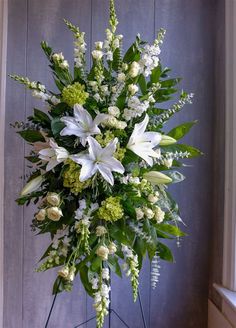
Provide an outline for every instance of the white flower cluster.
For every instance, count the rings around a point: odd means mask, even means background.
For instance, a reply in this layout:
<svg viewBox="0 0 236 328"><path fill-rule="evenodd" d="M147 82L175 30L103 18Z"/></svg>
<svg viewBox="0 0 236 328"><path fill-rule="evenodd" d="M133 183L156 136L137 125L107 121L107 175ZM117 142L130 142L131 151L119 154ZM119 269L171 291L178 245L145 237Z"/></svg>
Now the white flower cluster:
<svg viewBox="0 0 236 328"><path fill-rule="evenodd" d="M44 200L43 199L42 206L45 208L41 208L35 215L36 220L39 221L43 221L47 218L53 221L59 221L60 219L63 215L62 211L59 206L60 206L60 198L59 194L55 193L51 193L49 192Z"/></svg>
<svg viewBox="0 0 236 328"><path fill-rule="evenodd" d="M87 208L86 201L87 200L83 199L79 201L79 207L75 212L75 218L77 221L75 224L75 231L76 229L77 233L81 233L83 230L83 226L89 227L90 225L90 221L92 217L93 216L91 216L94 211L98 209L99 206L98 203L92 203L89 208Z"/></svg>
<svg viewBox="0 0 236 328"><path fill-rule="evenodd" d="M133 253L132 249L127 246L122 244L122 251L125 257L125 262L126 260L125 266L124 264L123 269L127 271L126 274L127 276L131 276L131 282L133 291L134 301L136 301L138 293L138 286L139 284L138 279L139 275L138 262L138 257L137 255Z"/></svg>
<svg viewBox="0 0 236 328"><path fill-rule="evenodd" d="M151 264L151 286L154 290L156 288L158 281L159 283L160 269L160 259L158 255L158 253L156 253L153 258Z"/></svg>
<svg viewBox="0 0 236 328"><path fill-rule="evenodd" d="M109 113L107 120L106 119L103 123L104 126L106 126L114 128L123 130L124 129L127 127L127 123L123 121L117 119L120 115L120 111L118 107L114 106L110 106L109 108L108 106L108 115Z"/></svg>
<svg viewBox="0 0 236 328"><path fill-rule="evenodd" d="M153 45L145 45L141 54L141 58L139 62L140 68L140 72L143 73L144 76L147 77L151 75L153 69L158 66L159 62L159 56L161 51L159 46L157 43Z"/></svg>
<svg viewBox="0 0 236 328"><path fill-rule="evenodd" d="M72 282L74 280L75 276L76 269L75 266L70 266L66 265L64 266L59 270L58 271L58 276L62 277L64 279L70 281L68 282Z"/></svg>
<svg viewBox="0 0 236 328"><path fill-rule="evenodd" d="M150 236L146 233L144 232L142 228L143 226L144 225L140 222L137 224L132 223L134 222L130 222L129 225L133 232L135 232L138 237L139 237L146 242L151 245L153 245L153 241L151 236Z"/></svg>
<svg viewBox="0 0 236 328"><path fill-rule="evenodd" d="M52 55L52 59L54 63L54 64L58 65L61 69L68 69L69 67L68 61L64 59L64 57L62 53L62 52L60 53L55 53Z"/></svg>
<svg viewBox="0 0 236 328"><path fill-rule="evenodd" d="M74 32L75 39L74 44L74 57L75 67L80 68L81 68L84 66L85 62L85 58L86 46L87 46L84 39L85 33L78 30L75 34Z"/></svg>
<svg viewBox="0 0 236 328"><path fill-rule="evenodd" d="M107 268L103 268L101 273L101 277L96 276L92 277L91 282L93 291L94 290L96 290L94 294L94 305L93 305L96 311L97 315L97 321L98 327L102 327L104 321L104 317L108 314L108 309L110 302L110 297L109 293L111 289L110 284L109 286L110 276L109 269Z"/></svg>
<svg viewBox="0 0 236 328"><path fill-rule="evenodd" d="M137 117L141 117L143 113L147 110L149 106L149 102L148 100L142 101L136 96L132 96L128 101L128 108L125 108L124 111L123 116L126 121L129 121L133 118Z"/></svg>
<svg viewBox="0 0 236 328"><path fill-rule="evenodd" d="M106 39L104 42L104 47L106 59L109 61L113 61L113 54L116 49L121 47L122 39L123 39L123 35L115 35L110 29L106 29Z"/></svg>
<svg viewBox="0 0 236 328"><path fill-rule="evenodd" d="M157 223L159 223L163 222L165 216L165 212L158 206L157 207L156 205L151 208L147 207L137 208L135 209L136 213L136 217L138 221L143 219L145 217L148 219L155 219ZM154 195L149 198L153 197L152 198L152 202L156 202L159 198L156 196Z"/></svg>

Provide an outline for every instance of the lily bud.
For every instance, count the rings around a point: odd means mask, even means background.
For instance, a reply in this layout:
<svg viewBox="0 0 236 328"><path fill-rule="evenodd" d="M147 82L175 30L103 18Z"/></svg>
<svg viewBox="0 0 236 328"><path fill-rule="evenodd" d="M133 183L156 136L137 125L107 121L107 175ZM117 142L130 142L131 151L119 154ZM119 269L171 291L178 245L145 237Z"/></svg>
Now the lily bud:
<svg viewBox="0 0 236 328"><path fill-rule="evenodd" d="M33 192L39 189L44 179L41 175L31 180L25 185L20 194L20 196L24 196Z"/></svg>
<svg viewBox="0 0 236 328"><path fill-rule="evenodd" d="M177 142L176 139L173 138L167 135L162 135L162 138L159 144L161 146L166 146L174 144Z"/></svg>
<svg viewBox="0 0 236 328"><path fill-rule="evenodd" d="M168 176L160 172L156 171L152 171L145 173L143 176L145 179L155 185L156 184L167 184L172 182L172 179Z"/></svg>

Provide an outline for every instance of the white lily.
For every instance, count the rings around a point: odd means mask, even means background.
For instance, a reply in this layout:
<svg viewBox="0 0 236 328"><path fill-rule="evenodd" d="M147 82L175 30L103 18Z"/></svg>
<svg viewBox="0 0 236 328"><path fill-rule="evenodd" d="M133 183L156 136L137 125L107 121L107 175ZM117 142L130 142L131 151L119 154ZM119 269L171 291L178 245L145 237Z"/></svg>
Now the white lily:
<svg viewBox="0 0 236 328"><path fill-rule="evenodd" d="M60 133L61 136L72 135L74 135L80 138L80 141L83 146L85 146L87 138L88 137L92 135L100 134L101 132L99 128L98 127L99 124L108 118L108 115L104 114L98 114L95 118L94 120L87 110L86 110L80 105L76 104L74 107L74 117L63 117L62 116L61 121L65 123L66 126Z"/></svg>
<svg viewBox="0 0 236 328"><path fill-rule="evenodd" d="M152 149L155 147L160 143L162 137L160 133L156 132L145 132L145 130L148 124L149 120L149 116L147 114L144 119L141 123L135 124L135 126L131 136L128 143L127 148L134 152L136 154L143 159L151 166L153 165L153 157L158 157L158 154Z"/></svg>
<svg viewBox="0 0 236 328"><path fill-rule="evenodd" d="M69 157L69 153L68 152L65 148L61 147L58 146L56 142L52 139L51 138L49 142L50 148L46 148L39 151L39 158L43 160L44 161L48 162L47 166L46 167L46 171L49 171L59 164L63 162Z"/></svg>
<svg viewBox="0 0 236 328"><path fill-rule="evenodd" d="M88 179L94 175L98 170L102 176L106 181L112 185L114 184L114 178L111 171L114 171L120 173L124 173L124 168L120 161L119 161L113 157L114 153L116 150L116 146L118 139L116 138L107 145L106 147L102 148L101 146L93 137L89 136L87 139L89 146L89 150L88 148L89 153L83 153L71 156L72 160L81 165L82 165L80 176L80 181L82 182Z"/></svg>

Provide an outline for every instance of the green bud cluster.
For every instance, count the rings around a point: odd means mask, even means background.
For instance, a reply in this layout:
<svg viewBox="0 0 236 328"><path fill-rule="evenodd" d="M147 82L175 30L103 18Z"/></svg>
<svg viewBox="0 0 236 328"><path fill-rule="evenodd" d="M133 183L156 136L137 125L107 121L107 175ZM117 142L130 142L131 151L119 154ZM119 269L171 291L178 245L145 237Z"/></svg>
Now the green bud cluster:
<svg viewBox="0 0 236 328"><path fill-rule="evenodd" d="M99 218L108 221L116 221L120 219L124 216L124 211L122 206L120 202L121 198L117 196L115 197L111 196L102 202L102 206L99 208L98 213Z"/></svg>
<svg viewBox="0 0 236 328"><path fill-rule="evenodd" d="M75 83L64 88L62 92L62 101L66 103L70 106L72 107L76 104L78 104L83 105L86 101L89 95L84 89L85 89L85 86L77 82L75 82Z"/></svg>
<svg viewBox="0 0 236 328"><path fill-rule="evenodd" d="M82 182L79 180L80 174L80 169L78 165L73 161L69 159L66 162L67 165L69 165L63 175L63 186L69 188L70 188L71 192L76 195L80 193L84 189L85 189L90 186L91 182L91 180L90 179L85 181L86 182Z"/></svg>

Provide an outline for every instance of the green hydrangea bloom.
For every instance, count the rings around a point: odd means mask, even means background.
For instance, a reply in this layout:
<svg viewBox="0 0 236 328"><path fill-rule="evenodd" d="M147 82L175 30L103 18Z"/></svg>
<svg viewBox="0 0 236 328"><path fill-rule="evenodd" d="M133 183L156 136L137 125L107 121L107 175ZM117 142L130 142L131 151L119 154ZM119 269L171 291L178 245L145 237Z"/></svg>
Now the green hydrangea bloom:
<svg viewBox="0 0 236 328"><path fill-rule="evenodd" d="M86 101L89 95L88 93L84 91L85 88L86 87L78 82L75 82L75 83L66 87L62 90L62 101L66 103L70 106L72 107L76 104L78 104L83 105Z"/></svg>
<svg viewBox="0 0 236 328"><path fill-rule="evenodd" d="M124 211L122 206L120 202L121 201L120 197L116 196L117 197L110 196L102 202L102 206L99 208L98 213L99 218L108 221L116 221L120 219L124 216Z"/></svg>
<svg viewBox="0 0 236 328"><path fill-rule="evenodd" d="M82 182L79 180L80 172L80 167L73 161L69 159L66 162L67 166L68 164L69 166L66 170L63 175L63 186L69 188L70 188L71 192L76 195L81 192L82 192L83 189L85 189L90 186L91 182L91 180L90 179L86 181Z"/></svg>
<svg viewBox="0 0 236 328"><path fill-rule="evenodd" d="M115 138L115 135L109 130L107 130L104 134L100 134L95 137L96 139L102 147L104 147L111 141ZM120 146L118 142L116 152L114 154L114 158L115 158L120 161L122 161L125 155L126 149L121 147Z"/></svg>

